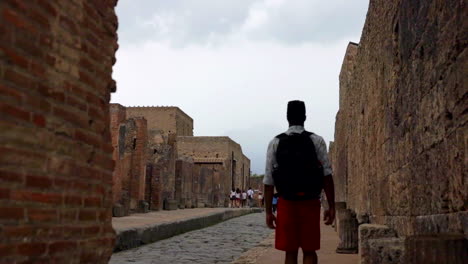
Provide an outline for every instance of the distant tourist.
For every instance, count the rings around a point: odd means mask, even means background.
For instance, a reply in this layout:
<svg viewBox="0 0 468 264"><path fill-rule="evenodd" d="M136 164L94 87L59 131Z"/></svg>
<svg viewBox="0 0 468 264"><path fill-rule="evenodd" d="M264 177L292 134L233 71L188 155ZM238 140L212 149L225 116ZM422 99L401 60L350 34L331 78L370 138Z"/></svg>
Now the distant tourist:
<svg viewBox="0 0 468 264"><path fill-rule="evenodd" d="M235 196L236 198L236 207L238 207L239 209L241 202L241 192L239 188L238 189L237 187Z"/></svg>
<svg viewBox="0 0 468 264"><path fill-rule="evenodd" d="M230 204L231 208L234 208L235 207L236 197L236 193L234 187L231 191L230 196Z"/></svg>
<svg viewBox="0 0 468 264"><path fill-rule="evenodd" d="M249 207L252 207L253 198L254 194L254 192L250 186L247 192L248 198Z"/></svg>
<svg viewBox="0 0 468 264"><path fill-rule="evenodd" d="M334 189L333 185L332 172L328 158L326 145L323 138L304 129L304 122L306 118L305 104L301 101L292 101L288 103L287 118L290 128L285 132L275 137L268 146L265 176L263 182L265 187L266 209L266 222L269 228L276 229L275 242L275 248L286 252L286 258L285 263L297 263L299 247L303 249L304 263L317 263L317 257L316 250L320 249L320 195L323 188L325 191L329 207L324 213L325 224L329 225L333 223L335 216ZM279 194L276 217L273 213L272 199L275 187Z"/></svg>
<svg viewBox="0 0 468 264"><path fill-rule="evenodd" d="M259 192L258 197L258 203L261 208L263 208L264 204L264 198L262 192Z"/></svg>
<svg viewBox="0 0 468 264"><path fill-rule="evenodd" d="M246 206L247 198L247 194L245 190L243 190L241 196L241 207L245 207Z"/></svg>
<svg viewBox="0 0 468 264"><path fill-rule="evenodd" d="M275 213L276 213L278 200L279 196L278 193L276 193L273 195L272 206L272 212Z"/></svg>

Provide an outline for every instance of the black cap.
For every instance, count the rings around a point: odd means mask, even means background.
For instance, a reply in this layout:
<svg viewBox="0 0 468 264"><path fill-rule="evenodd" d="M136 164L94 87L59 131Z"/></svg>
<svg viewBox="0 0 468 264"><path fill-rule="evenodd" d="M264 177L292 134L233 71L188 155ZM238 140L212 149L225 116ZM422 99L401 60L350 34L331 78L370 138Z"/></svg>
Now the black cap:
<svg viewBox="0 0 468 264"><path fill-rule="evenodd" d="M295 100L293 101L288 102L287 113L287 119L289 120L300 121L304 121L306 117L306 113L305 104L303 101Z"/></svg>

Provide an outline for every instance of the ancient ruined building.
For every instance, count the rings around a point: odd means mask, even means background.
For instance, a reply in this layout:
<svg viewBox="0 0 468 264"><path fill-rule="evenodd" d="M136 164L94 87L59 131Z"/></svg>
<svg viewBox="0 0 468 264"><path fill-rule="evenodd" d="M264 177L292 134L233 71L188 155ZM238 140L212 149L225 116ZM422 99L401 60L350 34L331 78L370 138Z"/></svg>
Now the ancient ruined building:
<svg viewBox="0 0 468 264"><path fill-rule="evenodd" d="M187 179L180 181L183 182L192 181L192 198L184 197L186 201L191 203L196 202L199 208L205 205L214 206L229 206L229 193L232 188L239 188L244 191L249 187L250 171L250 161L242 152L242 147L228 137L199 137L179 136L177 139L177 149L178 155L181 160L189 159L193 161L193 180Z"/></svg>
<svg viewBox="0 0 468 264"><path fill-rule="evenodd" d="M176 178L176 168L177 150L175 146L175 139L179 136L193 136L193 119L184 112L179 107L126 107L127 117L144 117L148 122L148 136L147 157L146 180L146 196L151 210L170 209L177 209L179 206L175 196Z"/></svg>
<svg viewBox="0 0 468 264"><path fill-rule="evenodd" d="M176 170L176 165L177 154L175 146L175 140L178 135L185 136L193 136L193 121L190 117L177 107L124 107L118 104L111 104L111 131L114 149L114 159L116 163L116 168L114 172L114 216L122 216L127 215L131 212L145 212L149 210L175 209L179 206L176 200L176 171L180 174L187 170Z"/></svg>
<svg viewBox="0 0 468 264"><path fill-rule="evenodd" d="M114 55L117 48L117 19L114 12L116 0L101 0L97 1L79 0L70 1L54 0L25 1L11 0L1 0L0 5L0 193L0 263L106 263L111 255L114 241L114 233L111 224L113 160L109 124L109 105L110 93L115 91L115 84L111 77Z"/></svg>
<svg viewBox="0 0 468 264"><path fill-rule="evenodd" d="M113 143L115 165L113 187L114 216L125 216L132 212L145 212L149 210L173 210L178 208L211 207L227 206L229 190L233 186L245 189L250 175L250 160L242 154L241 146L226 137L193 137L193 119L176 107L124 107L118 104L111 104L111 132Z"/></svg>
<svg viewBox="0 0 468 264"><path fill-rule="evenodd" d="M468 217L467 207L468 197L466 166L467 136L467 52L466 48L468 31L467 6L464 1L417 1L405 0L398 1L376 0L371 2L360 44L350 43L347 49L340 76L340 107L336 121L335 140L331 149L336 186L338 215L337 226L342 240L338 252L351 252L359 250L361 263L468 263L467 255Z"/></svg>

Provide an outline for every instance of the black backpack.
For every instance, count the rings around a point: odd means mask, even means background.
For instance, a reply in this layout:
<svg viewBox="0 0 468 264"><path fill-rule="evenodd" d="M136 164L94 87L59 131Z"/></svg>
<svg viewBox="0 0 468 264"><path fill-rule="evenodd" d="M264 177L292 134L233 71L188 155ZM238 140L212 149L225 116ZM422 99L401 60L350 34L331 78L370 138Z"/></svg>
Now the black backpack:
<svg viewBox="0 0 468 264"><path fill-rule="evenodd" d="M310 137L312 133L305 131L301 134L293 133L289 135L283 134L278 135L279 142L276 153L276 158L278 167L274 169L272 174L276 188L281 197L288 200L300 200L315 199L319 198L323 187L323 167L318 159L313 141Z"/></svg>

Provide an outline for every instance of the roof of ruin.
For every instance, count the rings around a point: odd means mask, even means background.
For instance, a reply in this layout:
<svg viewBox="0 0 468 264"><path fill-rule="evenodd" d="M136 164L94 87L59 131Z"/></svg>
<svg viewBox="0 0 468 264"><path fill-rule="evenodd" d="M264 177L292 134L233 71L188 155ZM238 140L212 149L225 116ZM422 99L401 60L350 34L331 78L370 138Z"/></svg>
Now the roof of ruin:
<svg viewBox="0 0 468 264"><path fill-rule="evenodd" d="M191 117L180 108L176 106L129 106L125 108L131 108L133 109L138 108L152 110L152 109L157 110L175 110L177 111L186 117L193 121L193 118Z"/></svg>
<svg viewBox="0 0 468 264"><path fill-rule="evenodd" d="M241 150L242 152L242 146L238 143L229 137L227 136L178 136L177 139L178 141L195 142L225 142L232 143L238 146Z"/></svg>

